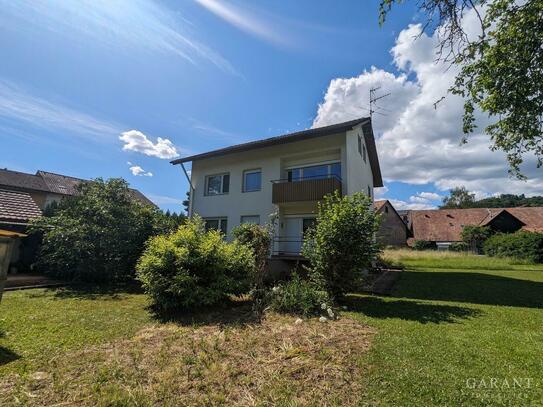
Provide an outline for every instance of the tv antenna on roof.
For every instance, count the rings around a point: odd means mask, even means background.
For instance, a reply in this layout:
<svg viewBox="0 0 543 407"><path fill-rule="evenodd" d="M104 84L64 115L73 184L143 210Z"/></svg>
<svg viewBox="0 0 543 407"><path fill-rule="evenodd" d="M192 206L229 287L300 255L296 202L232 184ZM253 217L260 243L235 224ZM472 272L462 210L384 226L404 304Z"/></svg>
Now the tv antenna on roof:
<svg viewBox="0 0 543 407"><path fill-rule="evenodd" d="M381 87L382 86L377 86L379 87L370 88L370 92L369 107L370 119L373 115L373 113L381 114L381 115L385 116L387 115L376 110L377 109L387 111L389 111L381 107L376 104L377 101L386 97L390 95L392 93L387 93L383 95L377 96L376 95L376 91L380 89Z"/></svg>

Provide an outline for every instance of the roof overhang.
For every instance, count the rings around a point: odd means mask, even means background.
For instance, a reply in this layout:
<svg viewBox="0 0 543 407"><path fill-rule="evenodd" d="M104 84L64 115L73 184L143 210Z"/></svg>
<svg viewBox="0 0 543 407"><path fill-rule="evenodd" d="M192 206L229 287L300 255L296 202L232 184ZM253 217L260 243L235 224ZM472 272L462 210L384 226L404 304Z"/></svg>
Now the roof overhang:
<svg viewBox="0 0 543 407"><path fill-rule="evenodd" d="M242 152L278 145L301 141L330 135L350 130L356 126L361 125L368 151L368 154L373 175L373 181L374 187L382 187L383 185L375 141L371 123L371 119L367 117L336 124L287 134L274 137L231 146L203 153L171 160L171 164L175 165L180 164Z"/></svg>

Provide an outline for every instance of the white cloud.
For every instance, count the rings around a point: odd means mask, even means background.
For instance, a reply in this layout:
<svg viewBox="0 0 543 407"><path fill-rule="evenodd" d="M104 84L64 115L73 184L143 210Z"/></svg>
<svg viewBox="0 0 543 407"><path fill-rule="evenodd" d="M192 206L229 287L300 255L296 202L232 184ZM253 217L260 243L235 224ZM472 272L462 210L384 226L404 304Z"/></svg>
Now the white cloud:
<svg viewBox="0 0 543 407"><path fill-rule="evenodd" d="M140 166L136 165L132 165L132 163L128 162L128 165L130 165L129 169L134 176L144 176L151 177L154 175L150 172L146 171Z"/></svg>
<svg viewBox="0 0 543 407"><path fill-rule="evenodd" d="M385 186L381 187L378 187L374 188L374 195L376 199L383 199L389 190L389 188Z"/></svg>
<svg viewBox="0 0 543 407"><path fill-rule="evenodd" d="M146 135L139 131L135 130L122 132L118 139L124 142L123 149L125 151L132 151L141 153L150 156L157 157L163 159L170 159L178 156L177 149L169 139L163 139L159 137L157 138L157 142L155 143L148 139Z"/></svg>
<svg viewBox="0 0 543 407"><path fill-rule="evenodd" d="M430 192L423 192L416 194L420 197L431 201L437 201L442 199L442 196L436 193Z"/></svg>
<svg viewBox="0 0 543 407"><path fill-rule="evenodd" d="M289 42L286 37L280 34L277 30L277 25L273 25L266 21L263 17L259 17L255 12L250 12L246 7L242 8L226 1L210 0L195 0L204 8L235 27L243 31L272 43L279 45L288 45Z"/></svg>
<svg viewBox="0 0 543 407"><path fill-rule="evenodd" d="M529 178L527 182L510 178L507 172L508 166L503 152L489 150L489 138L480 131L469 137L469 143L461 146L463 101L459 96L447 95L448 88L452 85L458 69L435 62L437 38L421 32L421 25L411 25L399 33L395 46L391 50L392 59L399 73L395 74L374 67L354 78L336 78L331 81L313 124L315 127L360 117L368 116L369 88L381 86L377 94L392 93L378 102L382 109L372 118L383 176L386 181L398 181L413 184L433 184L439 191L446 191L454 187L463 185L480 196L499 193L524 193L528 195L543 194L543 177L533 157L527 157L522 170ZM467 13L466 28L471 32L475 32L476 23L471 13ZM485 128L489 118L476 111L479 129ZM446 95L445 99L434 108L434 103Z"/></svg>
<svg viewBox="0 0 543 407"><path fill-rule="evenodd" d="M429 203L417 203L411 202L409 203L402 200L394 199L389 199L389 200L396 210L421 210L434 209L437 207L436 206Z"/></svg>
<svg viewBox="0 0 543 407"><path fill-rule="evenodd" d="M47 0L19 0L3 2L0 25L4 27L10 27L14 30L23 30L38 29L57 33L65 38L78 40L82 37L92 38L92 43L116 49L129 47L176 56L196 66L203 60L211 63L226 72L237 74L233 66L218 53L196 40L192 23L181 16L179 12L174 12L152 0L65 0L52 3Z"/></svg>
<svg viewBox="0 0 543 407"><path fill-rule="evenodd" d="M168 196L148 194L147 196L156 204L159 205L164 205L173 204L182 205L183 199Z"/></svg>
<svg viewBox="0 0 543 407"><path fill-rule="evenodd" d="M120 131L120 125L104 121L66 106L60 103L54 103L33 94L12 82L0 79L0 117L12 121L23 122L34 127L51 130L59 130L70 134L70 136L86 138L95 141L103 141L109 139Z"/></svg>

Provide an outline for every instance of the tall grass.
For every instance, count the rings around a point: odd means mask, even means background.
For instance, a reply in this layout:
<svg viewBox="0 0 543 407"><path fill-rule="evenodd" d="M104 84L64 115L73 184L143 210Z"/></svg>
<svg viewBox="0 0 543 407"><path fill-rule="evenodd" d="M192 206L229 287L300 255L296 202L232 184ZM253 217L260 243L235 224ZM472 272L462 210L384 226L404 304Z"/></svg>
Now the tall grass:
<svg viewBox="0 0 543 407"><path fill-rule="evenodd" d="M408 267L448 269L469 269L478 270L482 269L491 270L538 270L543 271L543 265L530 263L522 260L509 258L498 258L461 252L439 251L416 251L408 249L399 249L395 250L385 250L383 256L384 259L394 265Z"/></svg>

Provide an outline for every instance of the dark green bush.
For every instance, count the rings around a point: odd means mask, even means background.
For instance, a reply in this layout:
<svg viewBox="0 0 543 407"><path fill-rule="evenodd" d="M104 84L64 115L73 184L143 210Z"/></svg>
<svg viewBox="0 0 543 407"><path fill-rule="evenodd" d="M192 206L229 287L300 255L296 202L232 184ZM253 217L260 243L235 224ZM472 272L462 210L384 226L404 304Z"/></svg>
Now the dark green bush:
<svg viewBox="0 0 543 407"><path fill-rule="evenodd" d="M132 197L127 182L121 179L113 179L106 181L99 179L79 185L80 195L71 197L67 197L47 210L45 216L37 220L32 227L32 231L42 235L42 242L37 263L38 269L51 276L65 280L110 283L133 279L135 266L148 238L167 229L167 222L163 221L164 215L156 207L143 205Z"/></svg>
<svg viewBox="0 0 543 407"><path fill-rule="evenodd" d="M462 240L468 247L471 250L478 253L482 250L484 243L493 233L492 229L490 227L486 226L467 225L463 227L461 234Z"/></svg>
<svg viewBox="0 0 543 407"><path fill-rule="evenodd" d="M220 232L214 230L206 231L202 220L196 217L182 225L174 233L154 237L150 240L136 267L138 280L142 283L144 289L158 308L164 311L186 309L215 304L231 295L239 295L249 292L254 270L254 257L251 248L236 241L229 243L224 240Z"/></svg>
<svg viewBox="0 0 543 407"><path fill-rule="evenodd" d="M297 273L293 273L291 279L273 288L268 294L267 303L270 309L282 313L293 314L307 317L322 314L333 318L333 314L328 315L328 308L332 313L330 298L326 291L316 282L302 279Z"/></svg>
<svg viewBox="0 0 543 407"><path fill-rule="evenodd" d="M323 281L324 287L334 300L338 300L346 293L353 289L363 279L365 272L372 268L379 252L379 247L374 237L379 225L379 219L372 207L371 199L364 194L358 193L348 196L341 196L336 190L336 194L325 196L323 201L319 203L315 229L310 230L306 235L303 247L303 254L309 261L309 272Z"/></svg>
<svg viewBox="0 0 543 407"><path fill-rule="evenodd" d="M437 249L435 242L428 241L424 240L415 240L413 245L413 249L416 250L422 251L423 250L433 250Z"/></svg>
<svg viewBox="0 0 543 407"><path fill-rule="evenodd" d="M464 242L454 242L449 246L449 250L451 251L458 252L465 252L469 250L470 248L468 244Z"/></svg>
<svg viewBox="0 0 543 407"><path fill-rule="evenodd" d="M490 256L503 257L510 257L537 263L543 263L543 234L534 232L522 231L511 234L497 234L487 239L484 244L484 253Z"/></svg>

